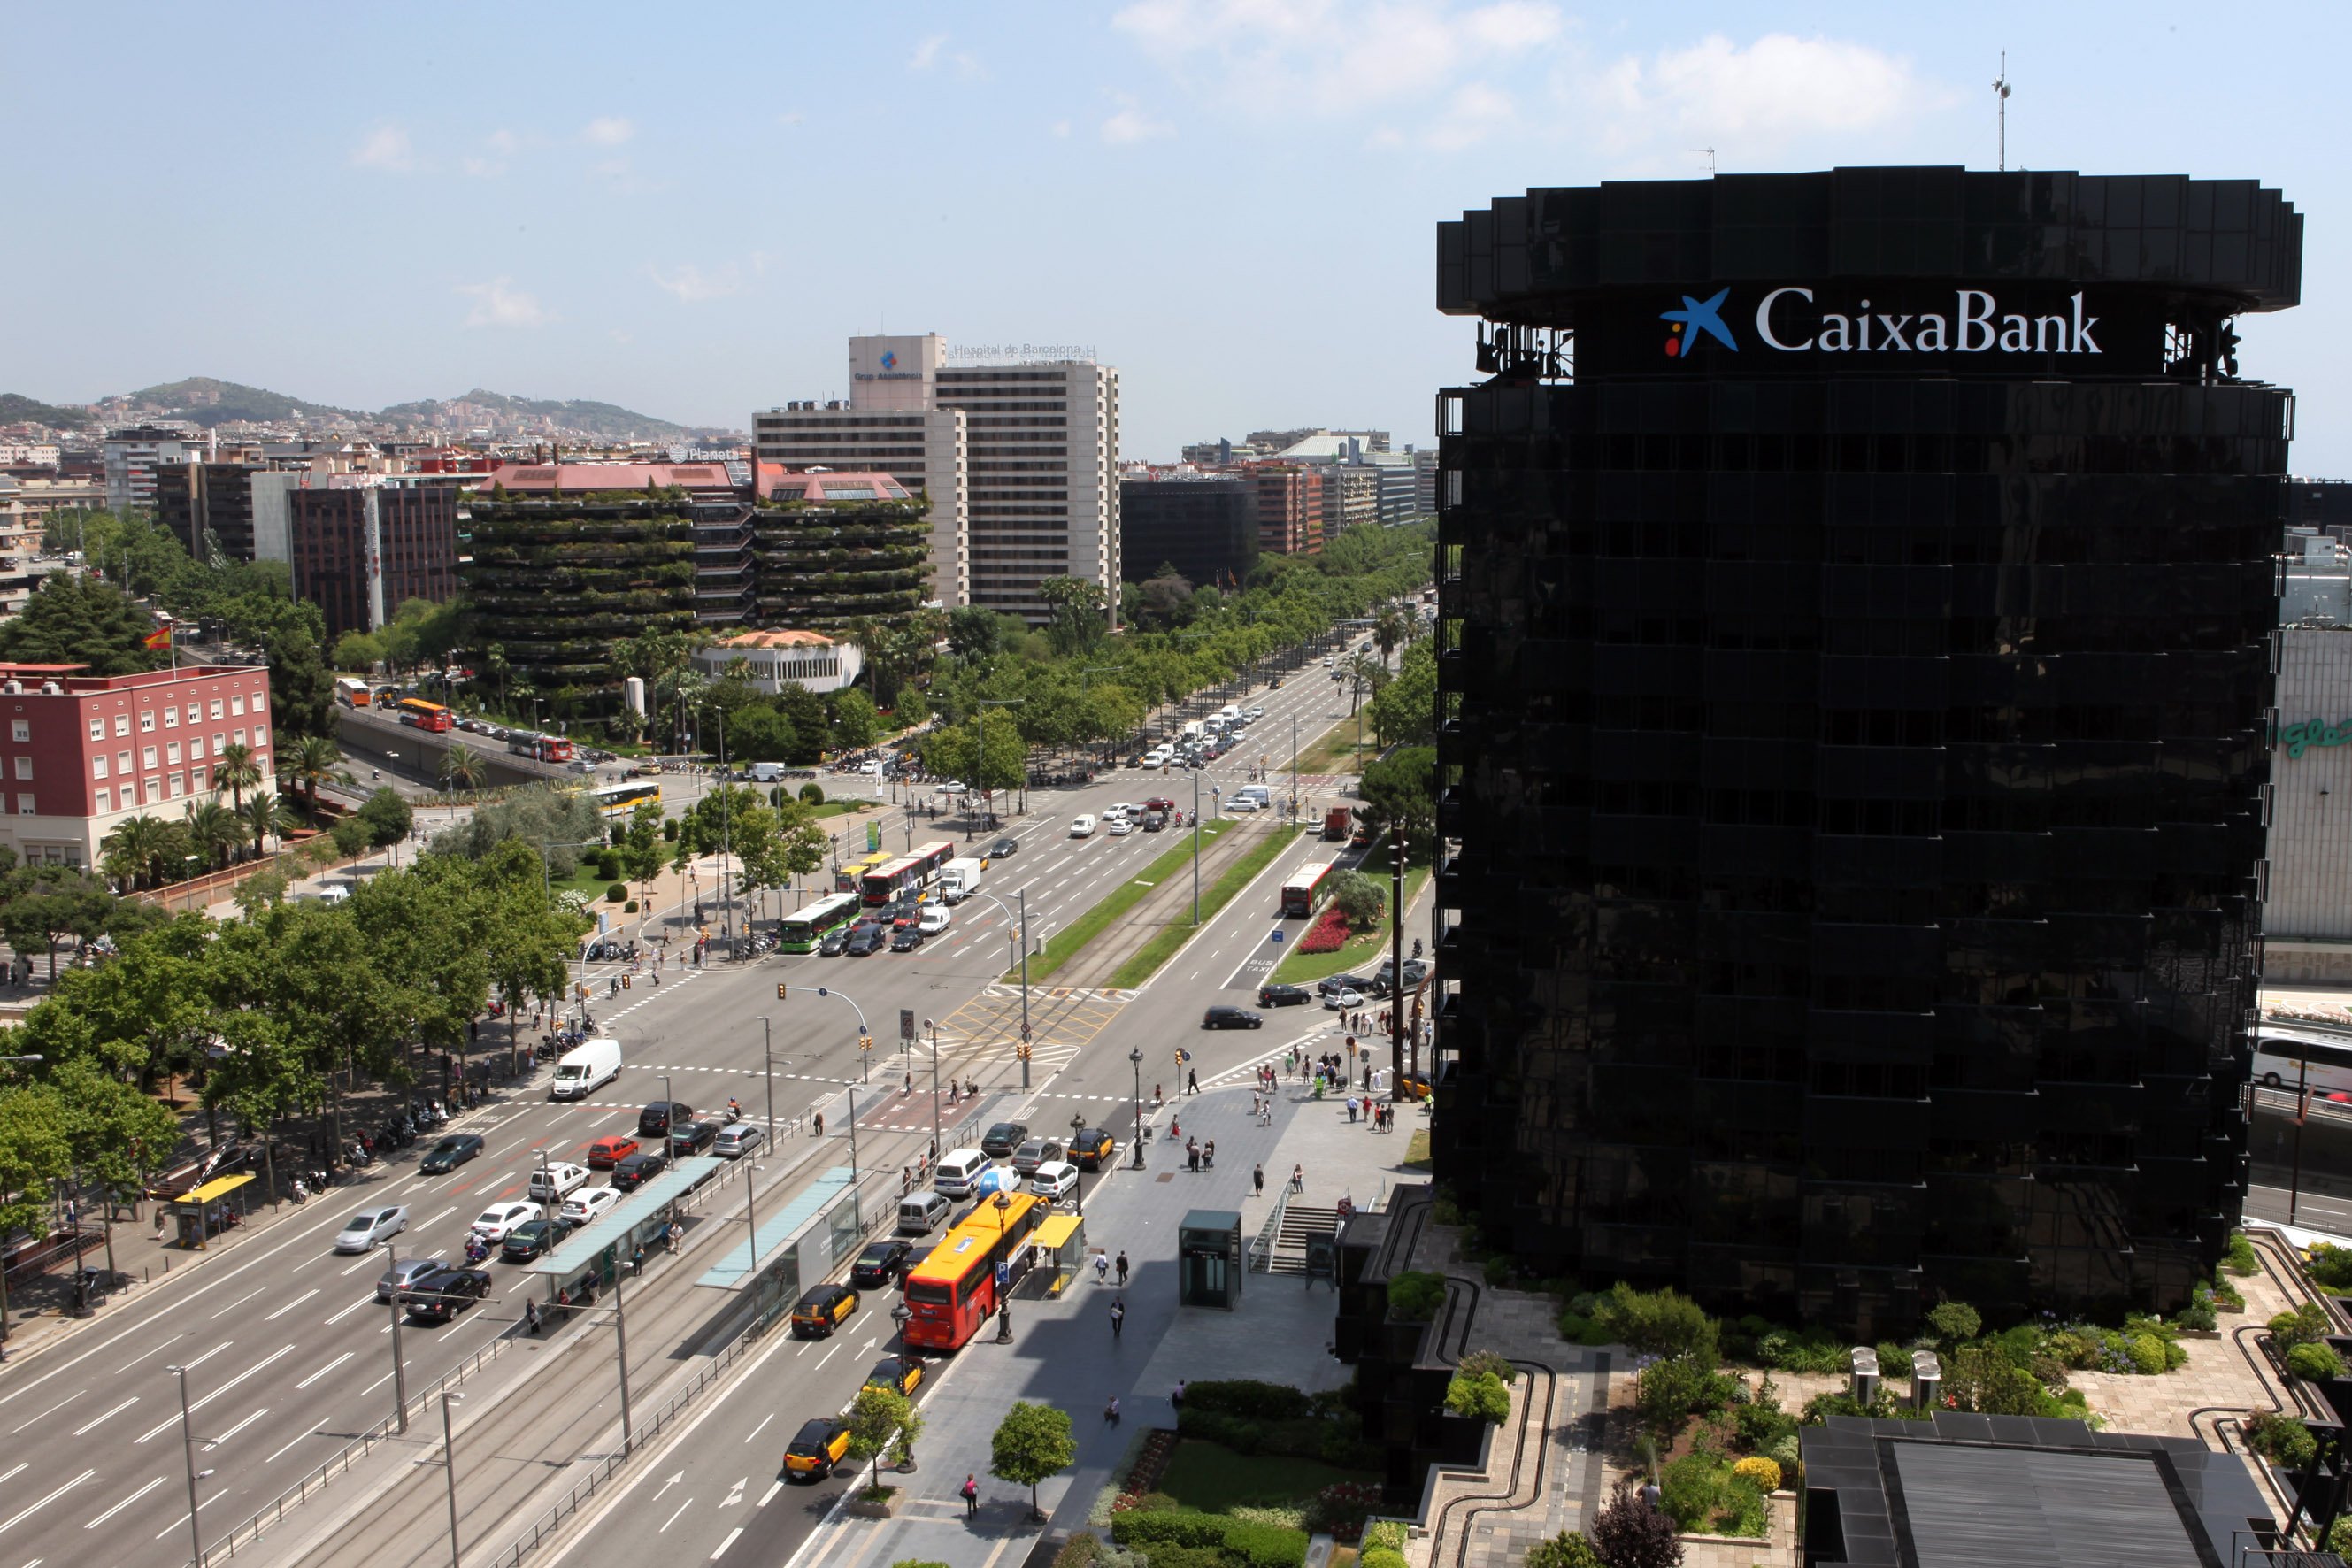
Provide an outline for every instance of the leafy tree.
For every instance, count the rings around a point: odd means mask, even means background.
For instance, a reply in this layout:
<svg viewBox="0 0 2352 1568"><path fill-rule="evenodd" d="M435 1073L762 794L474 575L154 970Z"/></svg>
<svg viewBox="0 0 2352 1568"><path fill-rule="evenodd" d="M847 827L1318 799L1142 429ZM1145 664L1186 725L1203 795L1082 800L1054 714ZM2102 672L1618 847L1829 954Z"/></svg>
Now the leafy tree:
<svg viewBox="0 0 2352 1568"><path fill-rule="evenodd" d="M1001 710L990 711L984 722L985 773L975 767L983 736L983 721L976 715L971 721L950 728L935 729L922 742L921 752L926 767L935 775L977 784L983 792L1016 789L1025 782L1026 747L1013 721Z"/></svg>
<svg viewBox="0 0 2352 1568"><path fill-rule="evenodd" d="M990 1473L1001 1479L1031 1487L1033 1518L1044 1518L1036 1500L1036 1488L1042 1480L1071 1466L1077 1453L1067 1412L1047 1405L1016 1401L992 1435Z"/></svg>
<svg viewBox="0 0 2352 1568"><path fill-rule="evenodd" d="M847 1418L850 1430L848 1454L855 1460L872 1460L871 1484L879 1487L879 1458L913 1415L908 1401L895 1390L868 1384L861 1388L851 1405Z"/></svg>
<svg viewBox="0 0 2352 1568"><path fill-rule="evenodd" d="M1102 585L1088 579L1062 575L1045 578L1038 584L1037 594L1049 608L1046 635L1055 652L1066 656L1090 648L1101 640L1107 630L1105 616L1106 600Z"/></svg>
<svg viewBox="0 0 2352 1568"><path fill-rule="evenodd" d="M1714 1321L1698 1305L1671 1288L1643 1293L1621 1281L1600 1299L1591 1317L1615 1341L1640 1353L1661 1357L1688 1356L1698 1363L1702 1372L1713 1372L1719 1363L1719 1345Z"/></svg>
<svg viewBox="0 0 2352 1568"><path fill-rule="evenodd" d="M452 744L444 754L439 771L445 787L453 791L468 791L480 787L488 777L488 763L481 754L463 744Z"/></svg>
<svg viewBox="0 0 2352 1568"><path fill-rule="evenodd" d="M0 1089L0 1237L26 1233L37 1238L48 1236L50 1184L68 1172L71 1155L62 1108L55 1095L38 1088ZM5 1325L7 1310L5 1274L0 1274L0 1327Z"/></svg>
<svg viewBox="0 0 2352 1568"><path fill-rule="evenodd" d="M1165 564L1157 574L1134 585L1135 594L1130 611L1135 625L1144 629L1165 630L1189 623L1194 584Z"/></svg>
<svg viewBox="0 0 2352 1568"><path fill-rule="evenodd" d="M269 837L296 830L301 826L288 807L273 793L257 793L235 814L252 844L252 853L257 858L264 852Z"/></svg>
<svg viewBox="0 0 2352 1568"><path fill-rule="evenodd" d="M1433 741L1435 733L1436 662L1433 651L1427 644L1418 644L1408 649L1399 663L1397 675L1375 692L1366 712L1376 736L1383 746L1400 743L1424 744Z"/></svg>
<svg viewBox="0 0 2352 1568"><path fill-rule="evenodd" d="M371 843L379 847L387 847L407 837L413 828L414 812L406 800L389 785L375 790L360 808L356 816L369 829Z"/></svg>
<svg viewBox="0 0 2352 1568"><path fill-rule="evenodd" d="M102 883L78 868L57 866L14 866L12 854L5 870L0 872L0 934L18 955L46 948L49 980L57 979L56 946L59 939L70 935L88 941L103 932L117 902Z"/></svg>
<svg viewBox="0 0 2352 1568"><path fill-rule="evenodd" d="M811 765L819 759L833 721L822 699L796 682L785 682L773 700L776 709L790 723L799 741L796 750L785 759L796 765Z"/></svg>
<svg viewBox="0 0 2352 1568"><path fill-rule="evenodd" d="M1976 1338L1981 1328L1981 1315L1966 1302L1947 1300L1929 1310L1927 1315L1927 1322L1947 1346Z"/></svg>
<svg viewBox="0 0 2352 1568"><path fill-rule="evenodd" d="M624 870L640 885L641 907L646 907L649 899L648 888L651 877L658 873L666 858L660 830L664 812L658 803L646 802L635 808L621 846Z"/></svg>
<svg viewBox="0 0 2352 1568"><path fill-rule="evenodd" d="M794 724L774 705L763 702L747 706L730 719L728 734L730 757L747 762L791 762L807 751Z"/></svg>
<svg viewBox="0 0 2352 1568"><path fill-rule="evenodd" d="M1386 901L1386 895L1380 883L1361 871L1343 870L1333 875L1330 900L1346 914L1351 926L1360 931L1370 928L1380 919Z"/></svg>
<svg viewBox="0 0 2352 1568"><path fill-rule="evenodd" d="M1593 1520L1589 1534L1592 1547L1606 1568L1678 1568L1685 1555L1673 1519L1664 1511L1653 1507L1635 1491L1632 1478L1621 1478Z"/></svg>
<svg viewBox="0 0 2352 1568"><path fill-rule="evenodd" d="M1581 1531L1567 1531L1549 1540L1538 1542L1529 1549L1523 1559L1523 1568L1608 1568L1588 1538Z"/></svg>
<svg viewBox="0 0 2352 1568"><path fill-rule="evenodd" d="M142 646L154 628L152 617L113 584L88 576L58 572L44 578L20 615L0 626L0 659L20 663L86 665L94 676L121 675L157 668L158 653Z"/></svg>
<svg viewBox="0 0 2352 1568"><path fill-rule="evenodd" d="M959 608L948 613L947 638L950 654L957 658L971 661L983 660L1005 650L999 612L976 605Z"/></svg>
<svg viewBox="0 0 2352 1568"><path fill-rule="evenodd" d="M1366 802L1360 814L1377 833L1401 823L1405 826L1411 845L1425 845L1434 826L1435 751L1431 746L1409 747L1367 764L1361 776L1360 793Z"/></svg>
<svg viewBox="0 0 2352 1568"><path fill-rule="evenodd" d="M330 831L330 837L339 854L345 857L356 856L369 847L372 836L368 823L357 816L349 815L337 818Z"/></svg>
<svg viewBox="0 0 2352 1568"><path fill-rule="evenodd" d="M833 702L832 731L835 745L845 750L862 750L874 744L880 732L880 721L873 701L864 691L852 688L837 692Z"/></svg>
<svg viewBox="0 0 2352 1568"><path fill-rule="evenodd" d="M214 775L215 791L227 790L233 795L233 807L242 812L245 791L259 786L262 775L251 747L241 742L234 742L220 750L216 757Z"/></svg>
<svg viewBox="0 0 2352 1568"><path fill-rule="evenodd" d="M286 873L273 867L249 875L240 880L232 898L247 919L255 918L261 910L282 901L291 883Z"/></svg>
<svg viewBox="0 0 2352 1568"><path fill-rule="evenodd" d="M1355 713L1362 697L1368 693L1377 695L1393 678L1384 661L1367 652L1359 652L1349 657L1340 668L1348 677L1350 692L1350 715Z"/></svg>
<svg viewBox="0 0 2352 1568"><path fill-rule="evenodd" d="M1449 1382L1444 1402L1448 1409L1456 1415L1497 1425L1508 1417L1509 1392L1502 1380L1490 1373L1457 1373Z"/></svg>

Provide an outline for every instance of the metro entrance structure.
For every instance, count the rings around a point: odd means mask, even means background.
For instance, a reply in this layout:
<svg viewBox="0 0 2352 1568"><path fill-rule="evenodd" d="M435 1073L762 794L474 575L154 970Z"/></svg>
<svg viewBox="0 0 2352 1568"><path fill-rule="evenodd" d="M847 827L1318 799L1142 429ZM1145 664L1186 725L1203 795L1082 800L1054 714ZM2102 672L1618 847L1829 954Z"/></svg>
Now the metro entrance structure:
<svg viewBox="0 0 2352 1568"><path fill-rule="evenodd" d="M1438 226L1437 306L1478 321L1476 383L1441 393L1435 1170L1496 1249L1541 1274L1682 1286L1714 1306L1888 1338L1947 1294L2007 1321L2026 1309L2176 1310L2210 1271L2244 1203L2246 1034L2253 1015L2274 608L2292 396L2242 374L2233 318L2298 302L2302 220L2279 193L2242 180L1863 168L1528 191Z"/></svg>

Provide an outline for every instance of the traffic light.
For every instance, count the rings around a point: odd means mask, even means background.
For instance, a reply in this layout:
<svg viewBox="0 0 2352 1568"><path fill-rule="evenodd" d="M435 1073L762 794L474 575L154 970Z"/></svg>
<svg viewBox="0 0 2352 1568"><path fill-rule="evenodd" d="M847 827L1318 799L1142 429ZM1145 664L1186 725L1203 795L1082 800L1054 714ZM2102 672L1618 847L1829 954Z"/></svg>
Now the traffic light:
<svg viewBox="0 0 2352 1568"><path fill-rule="evenodd" d="M861 1032L858 1040L859 1049L863 1052L871 1052L874 1048L874 1038L869 1033Z"/></svg>
<svg viewBox="0 0 2352 1568"><path fill-rule="evenodd" d="M1018 1059L1025 1063L1032 1059L1032 1048L1030 1045L1024 1043L1017 1047Z"/></svg>
<svg viewBox="0 0 2352 1568"><path fill-rule="evenodd" d="M788 985L784 983L779 983L776 987L776 993L779 999L783 999L787 996Z"/></svg>

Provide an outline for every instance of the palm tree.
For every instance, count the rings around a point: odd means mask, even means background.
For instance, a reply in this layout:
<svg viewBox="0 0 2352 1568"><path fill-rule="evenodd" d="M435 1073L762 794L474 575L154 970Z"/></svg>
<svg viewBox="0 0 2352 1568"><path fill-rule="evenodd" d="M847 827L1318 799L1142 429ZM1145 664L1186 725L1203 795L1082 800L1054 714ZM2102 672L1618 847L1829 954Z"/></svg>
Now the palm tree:
<svg viewBox="0 0 2352 1568"><path fill-rule="evenodd" d="M303 736L289 752L281 749L280 759L285 765L285 773L302 788L310 809L315 814L318 808L320 784L336 774L341 754L334 741L325 736Z"/></svg>
<svg viewBox="0 0 2352 1568"><path fill-rule="evenodd" d="M254 856L257 858L264 852L268 838L274 834L281 834L298 826L292 816L273 794L257 793L255 800L237 808L235 813L246 837L251 837Z"/></svg>
<svg viewBox="0 0 2352 1568"><path fill-rule="evenodd" d="M142 814L121 820L101 842L101 866L107 874L128 887L136 887L143 879L155 855L156 837L163 826L154 817Z"/></svg>
<svg viewBox="0 0 2352 1568"><path fill-rule="evenodd" d="M1407 631L1404 616L1391 605L1381 608L1375 619L1373 636L1384 663L1399 643L1406 640Z"/></svg>
<svg viewBox="0 0 2352 1568"><path fill-rule="evenodd" d="M245 831L237 813L214 800L190 806L184 825L192 843L212 868L218 869L241 847Z"/></svg>
<svg viewBox="0 0 2352 1568"><path fill-rule="evenodd" d="M487 776L487 763L480 754L462 744L453 744L445 754L441 763L440 775L446 789L453 790L470 790L479 787Z"/></svg>
<svg viewBox="0 0 2352 1568"><path fill-rule="evenodd" d="M1362 696L1369 691L1376 693L1392 677L1383 662L1368 652L1360 652L1352 656L1342 668L1349 679L1351 691L1350 715L1355 712Z"/></svg>
<svg viewBox="0 0 2352 1568"><path fill-rule="evenodd" d="M250 748L243 742L233 742L221 749L216 758L215 772L215 791L225 788L233 792L233 807L241 813L244 805L242 795L245 788L259 786L263 779Z"/></svg>

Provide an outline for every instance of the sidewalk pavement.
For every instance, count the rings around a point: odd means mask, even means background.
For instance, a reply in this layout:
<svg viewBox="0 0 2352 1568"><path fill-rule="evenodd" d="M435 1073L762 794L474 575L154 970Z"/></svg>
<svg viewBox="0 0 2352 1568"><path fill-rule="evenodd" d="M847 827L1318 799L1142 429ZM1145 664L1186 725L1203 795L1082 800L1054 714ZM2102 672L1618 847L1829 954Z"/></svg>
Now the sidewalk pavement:
<svg viewBox="0 0 2352 1568"><path fill-rule="evenodd" d="M1314 1101L1293 1078L1281 1081L1271 1128L1255 1125L1246 1068L1234 1082L1171 1102L1156 1115L1144 1173L1122 1166L1086 1194L1087 1246L1130 1259L1129 1285L1098 1284L1088 1267L1058 1300L1015 1300L1013 1345L998 1345L988 1331L935 1367L915 1474L889 1477L903 1493L899 1510L889 1521L852 1520L837 1510L801 1549L794 1563L863 1568L915 1557L963 1568L997 1568L1046 1529L1057 1536L1083 1527L1104 1490L1123 1482L1133 1447L1150 1428L1174 1425L1169 1395L1178 1380L1257 1378L1315 1391L1346 1384L1352 1372L1330 1354L1336 1294L1328 1283L1293 1275L1245 1274L1235 1310L1177 1306L1176 1229L1192 1208L1239 1209L1245 1240L1254 1239L1295 1163L1305 1168L1304 1203L1321 1207L1348 1195L1362 1208L1399 1183L1425 1179L1400 1163L1422 1115L1407 1108L1389 1134L1347 1120L1344 1095ZM1072 1414L1077 1463L1037 1489L1051 1526L1031 1522L1027 1490L987 1475L992 1432L1014 1400L1048 1403ZM1216 1141L1220 1163L1213 1172L1186 1169L1183 1138ZM958 1492L967 1473L978 1477L982 1506L969 1519ZM1113 1334L1108 1310L1115 1300L1128 1308L1123 1332ZM1112 1426L1102 1414L1111 1396L1120 1400L1122 1422ZM1254 1192L1252 1167L1263 1163L1268 1183L1264 1196ZM1182 1137L1167 1137L1171 1121L1181 1121Z"/></svg>

